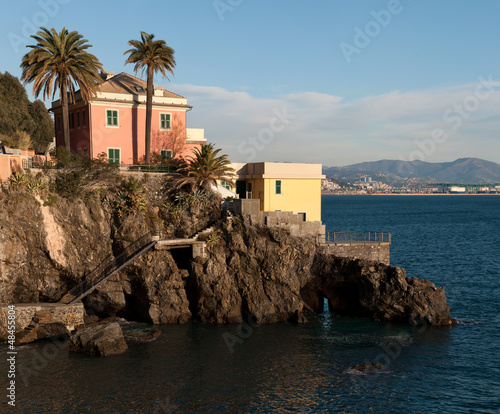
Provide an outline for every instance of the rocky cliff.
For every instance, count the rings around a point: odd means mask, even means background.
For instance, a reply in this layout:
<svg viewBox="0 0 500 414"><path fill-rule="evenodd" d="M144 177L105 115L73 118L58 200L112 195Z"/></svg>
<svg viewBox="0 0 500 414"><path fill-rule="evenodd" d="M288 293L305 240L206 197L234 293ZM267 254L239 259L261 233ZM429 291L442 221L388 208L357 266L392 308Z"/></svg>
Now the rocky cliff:
<svg viewBox="0 0 500 414"><path fill-rule="evenodd" d="M204 322L216 323L239 322L251 316L258 322L303 321L306 312L322 312L325 297L332 311L340 314L364 316L375 319L415 323L425 321L430 324L441 325L451 324L445 293L427 281L406 277L404 270L396 267L330 256L317 252L315 238L294 238L284 229L259 227L239 218L232 223L220 223L219 229L207 240L208 256L204 258L191 259L189 250L151 250L83 300L88 314L116 315L157 324L185 322L191 318ZM116 253L152 228L151 217L140 213L119 218L97 198L71 202L61 199L51 206L22 193L18 199L11 197L0 200L0 303L56 302L105 258Z"/></svg>

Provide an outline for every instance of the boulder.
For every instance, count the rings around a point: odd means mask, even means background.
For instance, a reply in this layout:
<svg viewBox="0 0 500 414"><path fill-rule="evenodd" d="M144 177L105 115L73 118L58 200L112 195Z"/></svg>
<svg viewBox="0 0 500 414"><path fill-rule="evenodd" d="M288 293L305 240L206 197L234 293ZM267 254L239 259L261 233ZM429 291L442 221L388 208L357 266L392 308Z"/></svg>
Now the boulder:
<svg viewBox="0 0 500 414"><path fill-rule="evenodd" d="M76 331L70 339L69 344L70 351L76 352L99 356L105 356L114 355L122 353L127 349L127 345L125 341L121 327L117 322L106 324L97 324L88 326Z"/></svg>
<svg viewBox="0 0 500 414"><path fill-rule="evenodd" d="M356 259L343 258L317 253L312 271L313 276L302 290L301 295L308 307L316 312L321 312L323 307L323 297L328 300L330 311L339 315L369 317L376 321L388 321L408 323L412 325L419 325L423 324L441 326L452 325L453 321L450 317L445 293L443 288L438 288L431 282L423 279L407 278L405 270L398 267Z"/></svg>
<svg viewBox="0 0 500 414"><path fill-rule="evenodd" d="M57 322L52 323L40 324L36 328L37 334L37 340L44 339L56 336L65 335L69 337L70 333L68 329L65 324Z"/></svg>

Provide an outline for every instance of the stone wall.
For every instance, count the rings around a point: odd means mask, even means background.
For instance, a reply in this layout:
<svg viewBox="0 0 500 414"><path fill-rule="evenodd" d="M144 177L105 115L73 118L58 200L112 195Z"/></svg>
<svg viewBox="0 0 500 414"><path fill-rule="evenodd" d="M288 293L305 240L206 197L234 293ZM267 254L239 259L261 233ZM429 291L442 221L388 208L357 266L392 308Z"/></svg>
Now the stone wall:
<svg viewBox="0 0 500 414"><path fill-rule="evenodd" d="M322 243L319 248L322 253L329 254L340 257L359 259L367 260L382 263L389 265L390 263L390 243L362 242L357 242L355 243Z"/></svg>
<svg viewBox="0 0 500 414"><path fill-rule="evenodd" d="M34 317L38 318L41 324L59 322L65 324L70 331L77 325L83 324L85 312L83 302L70 305L58 303L17 304L15 305L16 329L17 333L28 326ZM0 305L0 327L6 330L7 324L7 319L9 310L8 305Z"/></svg>
<svg viewBox="0 0 500 414"><path fill-rule="evenodd" d="M268 227L279 227L288 229L293 236L311 236L318 237L325 233L325 227L321 221L304 221L301 215L288 211L260 211L260 200L256 199L236 199L230 202L226 202L222 209L226 209L230 211L235 215L242 214L250 217L252 224L266 225Z"/></svg>

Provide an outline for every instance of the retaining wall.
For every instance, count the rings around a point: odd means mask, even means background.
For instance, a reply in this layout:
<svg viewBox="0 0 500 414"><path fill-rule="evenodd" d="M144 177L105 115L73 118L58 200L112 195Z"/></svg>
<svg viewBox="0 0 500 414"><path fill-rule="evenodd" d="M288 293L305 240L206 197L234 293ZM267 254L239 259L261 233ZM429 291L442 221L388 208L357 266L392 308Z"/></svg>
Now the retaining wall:
<svg viewBox="0 0 500 414"><path fill-rule="evenodd" d="M269 227L283 227L289 230L291 235L298 236L311 236L318 237L322 234L325 234L325 227L321 221L303 221L303 217L290 211L260 211L260 200L256 199L236 199L226 204L222 209L226 208L236 214L243 214L249 216L253 224L265 225Z"/></svg>
<svg viewBox="0 0 500 414"><path fill-rule="evenodd" d="M46 323L60 322L66 325L69 330L73 330L75 326L84 323L84 319L85 311L83 303L81 302L75 304L47 303L25 304L15 304L16 332L20 331L27 327L35 316L39 319L41 324ZM0 326L5 329L7 326L8 311L9 311L8 305L0 305Z"/></svg>
<svg viewBox="0 0 500 414"><path fill-rule="evenodd" d="M322 243L320 246L320 251L327 254L330 254L341 257L348 257L358 259L360 259L382 263L389 265L390 263L390 243L362 242L357 242L355 243Z"/></svg>

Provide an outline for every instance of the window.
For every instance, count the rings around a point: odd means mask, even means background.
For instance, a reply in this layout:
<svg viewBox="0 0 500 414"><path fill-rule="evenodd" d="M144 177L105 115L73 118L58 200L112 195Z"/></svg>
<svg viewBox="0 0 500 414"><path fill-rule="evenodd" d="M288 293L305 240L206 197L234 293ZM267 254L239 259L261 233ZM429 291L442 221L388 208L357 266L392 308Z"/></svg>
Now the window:
<svg viewBox="0 0 500 414"><path fill-rule="evenodd" d="M86 157L88 156L88 149L85 145L83 148L83 156Z"/></svg>
<svg viewBox="0 0 500 414"><path fill-rule="evenodd" d="M306 219L306 212L298 212L298 215L301 216L302 216L302 221L304 221L305 223Z"/></svg>
<svg viewBox="0 0 500 414"><path fill-rule="evenodd" d="M120 149L118 148L108 148L108 159L109 163L116 164L120 165Z"/></svg>
<svg viewBox="0 0 500 414"><path fill-rule="evenodd" d="M170 130L171 128L171 114L169 113L161 113L160 116L160 129L165 130Z"/></svg>
<svg viewBox="0 0 500 414"><path fill-rule="evenodd" d="M86 111L84 108L82 111L82 126L84 126L85 128L86 124Z"/></svg>
<svg viewBox="0 0 500 414"><path fill-rule="evenodd" d="M69 125L70 129L73 129L74 127L74 113L71 113L69 116Z"/></svg>
<svg viewBox="0 0 500 414"><path fill-rule="evenodd" d="M116 110L108 110L106 111L107 115L106 117L107 119L107 126L118 126L118 111Z"/></svg>
<svg viewBox="0 0 500 414"><path fill-rule="evenodd" d="M163 149L159 151L162 159L163 160L171 159L172 157L172 152L171 150L167 150Z"/></svg>
<svg viewBox="0 0 500 414"><path fill-rule="evenodd" d="M223 180L221 180L220 185L228 190L231 190L231 188L228 182Z"/></svg>
<svg viewBox="0 0 500 414"><path fill-rule="evenodd" d="M282 193L282 181L280 180L276 180L275 183L275 194L277 195L281 195Z"/></svg>
<svg viewBox="0 0 500 414"><path fill-rule="evenodd" d="M80 120L80 113L79 111L75 114L77 114L77 126L79 129L81 125Z"/></svg>

